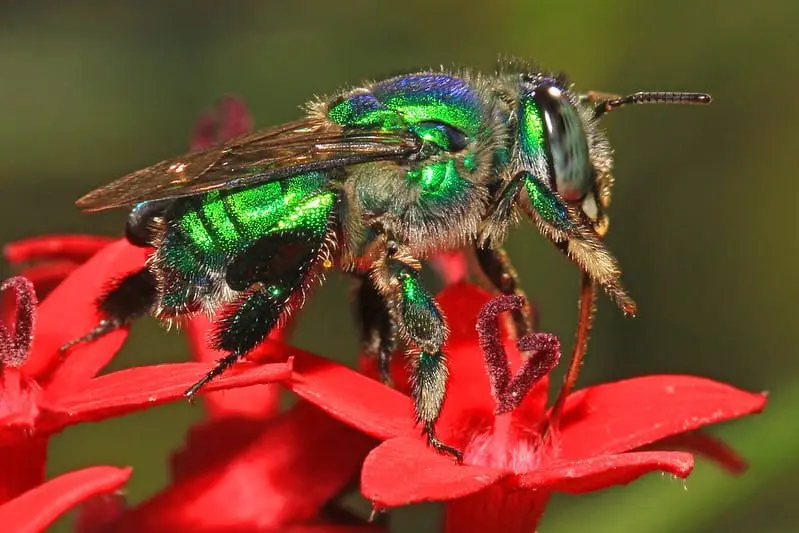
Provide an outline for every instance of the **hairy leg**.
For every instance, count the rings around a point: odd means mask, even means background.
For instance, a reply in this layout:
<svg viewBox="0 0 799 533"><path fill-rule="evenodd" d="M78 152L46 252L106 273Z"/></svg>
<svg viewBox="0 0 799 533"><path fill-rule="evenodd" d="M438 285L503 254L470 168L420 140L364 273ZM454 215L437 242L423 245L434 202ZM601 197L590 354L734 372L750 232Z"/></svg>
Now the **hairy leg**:
<svg viewBox="0 0 799 533"><path fill-rule="evenodd" d="M392 355L397 347L397 322L391 310L369 276L360 276L359 285L355 297L356 314L361 328L362 347L369 355L377 357L379 374L382 382L387 385L391 386L390 365Z"/></svg>
<svg viewBox="0 0 799 533"><path fill-rule="evenodd" d="M422 424L429 443L438 451L450 454L462 461L462 452L441 442L435 434L435 423L439 417L446 392L448 374L445 357L441 350L447 335L444 318L434 298L420 282L418 272L420 268L419 262L412 257L396 242L386 239L383 254L373 263L372 278L376 288L389 304L397 319L398 331L405 342L418 350L411 361L413 383L412 394L415 404L417 422Z"/></svg>
<svg viewBox="0 0 799 533"><path fill-rule="evenodd" d="M61 347L61 351L65 351L77 344L92 341L129 324L136 319L148 314L154 306L158 298L157 281L148 269L144 268L115 282L109 291L98 300L97 305L100 312L106 317L91 331L79 338L70 341Z"/></svg>

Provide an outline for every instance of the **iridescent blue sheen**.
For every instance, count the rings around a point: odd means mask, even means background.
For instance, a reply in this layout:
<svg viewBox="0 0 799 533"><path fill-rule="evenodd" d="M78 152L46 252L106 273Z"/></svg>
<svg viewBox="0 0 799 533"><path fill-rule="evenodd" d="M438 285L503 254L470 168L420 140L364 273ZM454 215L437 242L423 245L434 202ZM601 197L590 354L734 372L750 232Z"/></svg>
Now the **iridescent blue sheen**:
<svg viewBox="0 0 799 533"><path fill-rule="evenodd" d="M482 130L482 105L479 94L472 85L462 79L443 74L414 74L395 78L377 84L372 91L376 98L390 108L399 111L408 122L415 123L426 121L440 121L451 125L470 135L477 135Z"/></svg>
<svg viewBox="0 0 799 533"><path fill-rule="evenodd" d="M487 132L483 117L483 106L478 91L465 80L442 74L414 74L395 78L376 84L369 93L357 92L330 105L327 113L330 120L343 126L388 129L407 128L414 132L421 127L420 136L445 150L450 148L444 143L437 142L439 135L423 123L443 123L456 129L468 136L478 136Z"/></svg>

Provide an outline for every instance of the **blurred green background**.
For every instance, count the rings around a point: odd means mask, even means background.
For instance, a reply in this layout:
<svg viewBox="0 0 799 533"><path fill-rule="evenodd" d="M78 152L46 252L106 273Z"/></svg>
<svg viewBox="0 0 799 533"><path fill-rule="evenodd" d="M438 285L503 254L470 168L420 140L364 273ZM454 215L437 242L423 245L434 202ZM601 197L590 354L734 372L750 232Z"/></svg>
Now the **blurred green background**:
<svg viewBox="0 0 799 533"><path fill-rule="evenodd" d="M260 127L299 117L298 105L318 94L329 94L362 80L427 66L463 65L490 72L499 53L517 55L568 73L580 88L623 93L644 89L708 91L716 99L709 108L653 106L624 109L603 121L616 152L616 179L609 244L625 268L625 283L640 306L640 318L626 320L603 298L581 382L585 384L647 373L694 373L723 380L746 389L772 392L766 414L716 429L749 458L752 469L736 480L704 464L685 482L655 475L623 488L589 496L556 498L541 527L541 532L775 532L796 531L799 463L799 371L797 313L799 258L795 208L799 193L796 165L799 67L799 4L794 0L763 1L703 0L689 5L648 0L572 1L364 1L218 2L208 0L152 3L117 2L77 3L4 1L0 10L0 242L51 232L99 232L118 236L125 214L81 215L71 204L81 193L132 170L184 151L194 120L222 94L243 96ZM203 413L180 402L122 419L72 429L52 440L50 475L96 463L132 464L136 470L128 488L133 503L165 485L165 454L181 443L185 429ZM527 224L513 231L508 246L528 292L540 306L543 326L570 344L576 312L578 273ZM347 280L334 275L302 314L296 344L331 357L352 361L356 352L355 330L346 311ZM137 326L116 367L185 358L187 352L179 335L164 333L150 321ZM400 510L394 523L396 531L432 530L434 507Z"/></svg>

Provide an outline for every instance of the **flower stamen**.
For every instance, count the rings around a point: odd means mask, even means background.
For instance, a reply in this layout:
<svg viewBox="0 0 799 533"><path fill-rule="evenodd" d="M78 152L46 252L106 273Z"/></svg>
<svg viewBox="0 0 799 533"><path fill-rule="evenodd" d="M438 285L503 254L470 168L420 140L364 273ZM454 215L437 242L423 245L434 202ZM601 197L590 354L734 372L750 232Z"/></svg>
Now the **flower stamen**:
<svg viewBox="0 0 799 533"><path fill-rule="evenodd" d="M516 375L512 377L508 357L505 351L497 319L500 313L524 308L525 302L522 297L515 295L502 295L494 298L483 307L477 322L478 335L491 385L492 395L496 401L495 413L500 414L512 411L520 404L535 383L547 375L557 365L560 355L560 344L556 336L548 333L532 333L524 336L516 343L520 352L532 352L531 356L523 361L522 365Z"/></svg>
<svg viewBox="0 0 799 533"><path fill-rule="evenodd" d="M0 323L0 361L3 367L19 368L25 362L33 341L33 334L36 318L36 309L38 302L33 284L27 278L17 276L5 280L0 286L0 295L3 291L10 290L14 291L16 299L16 316L14 326L12 330Z"/></svg>

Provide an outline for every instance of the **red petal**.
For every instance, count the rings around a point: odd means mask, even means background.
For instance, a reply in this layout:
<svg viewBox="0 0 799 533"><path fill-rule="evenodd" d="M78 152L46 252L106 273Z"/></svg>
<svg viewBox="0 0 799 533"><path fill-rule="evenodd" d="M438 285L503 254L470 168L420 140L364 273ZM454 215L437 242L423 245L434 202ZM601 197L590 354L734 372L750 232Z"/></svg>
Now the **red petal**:
<svg viewBox="0 0 799 533"><path fill-rule="evenodd" d="M256 386L205 395L204 400L211 417L218 417L232 415L238 415L263 418L271 416L278 412L280 404L281 387L277 384L268 386ZM209 341L213 328L212 322L204 315L199 315L188 322L187 329L187 334L194 359L200 361L216 361L227 354L223 352L209 348ZM276 342L274 343L263 343L257 348L259 361L271 361L286 360L285 350ZM269 338L275 340L282 339L284 330L280 329L273 332ZM255 358L248 355L248 359Z"/></svg>
<svg viewBox="0 0 799 533"><path fill-rule="evenodd" d="M173 453L170 460L171 468L171 475L173 484L190 477L202 475L232 460L255 440L260 436L266 426L262 419L257 419L238 417L221 417L191 427L188 433L184 447ZM223 434L225 438L218 438Z"/></svg>
<svg viewBox="0 0 799 533"><path fill-rule="evenodd" d="M462 282L468 278L468 265L463 251L459 250L455 251L441 252L435 255L430 259L430 263L443 279L446 286Z"/></svg>
<svg viewBox="0 0 799 533"><path fill-rule="evenodd" d="M339 526L328 524L321 524L317 525L312 525L292 526L280 528L280 533L384 533L388 530L378 526Z"/></svg>
<svg viewBox="0 0 799 533"><path fill-rule="evenodd" d="M160 404L184 398L184 391L208 372L213 366L206 363L178 363L131 368L98 377L83 384L83 388L65 396L52 396L46 390L42 403L42 408L48 410L47 425L52 428L58 428L66 424L74 424L82 421L97 420L145 409ZM201 392L205 392L287 380L291 374L291 362L259 365L244 363L238 364L204 387Z"/></svg>
<svg viewBox="0 0 799 533"><path fill-rule="evenodd" d="M463 282L445 288L438 294L436 299L448 321L448 327L450 331L449 341L450 345L463 342L477 344L477 336L476 325L479 314L483 307L491 298L490 294L474 284Z"/></svg>
<svg viewBox="0 0 799 533"><path fill-rule="evenodd" d="M364 462L361 478L361 490L364 496L373 502L376 507L391 507L426 501L438 501L454 499L473 494L511 475L509 471L479 466L459 465L450 457L436 453L418 438L395 438L386 441L372 451Z"/></svg>
<svg viewBox="0 0 799 533"><path fill-rule="evenodd" d="M102 236L73 234L75 235L49 235L22 240L7 244L3 250L6 261L13 265L35 261L68 260L81 263L87 260L101 249L113 242L112 238Z"/></svg>
<svg viewBox="0 0 799 533"><path fill-rule="evenodd" d="M44 481L48 439L39 437L30 437L22 435L15 443L0 447L0 505L39 485Z"/></svg>
<svg viewBox="0 0 799 533"><path fill-rule="evenodd" d="M294 371L289 386L297 395L319 407L332 416L365 433L382 440L396 436L417 434L418 430L414 427L412 406L410 398L371 379L351 369L339 364L300 350L292 348L291 352L294 358Z"/></svg>
<svg viewBox="0 0 799 533"><path fill-rule="evenodd" d="M568 397L560 428L560 439L555 445L559 459L575 459L622 452L638 448L669 436L762 410L766 402L765 395L746 392L725 384L698 377L674 375L659 375L642 377L583 389Z"/></svg>
<svg viewBox="0 0 799 533"><path fill-rule="evenodd" d="M667 472L683 478L687 477L693 468L693 458L691 454L680 452L633 452L621 454L596 456L587 459L562 462L518 476L518 485L529 489L568 492L575 494L598 490L615 485L626 484L645 474L656 471Z"/></svg>
<svg viewBox="0 0 799 533"><path fill-rule="evenodd" d="M331 418L315 407L303 401L290 411L261 426L261 433L225 461L216 461L181 480L122 519L124 530L156 532L189 531L253 531L270 530L283 531L283 526L307 521L317 516L324 505L346 487L359 468L368 451L374 444L373 440ZM193 443L203 457L209 456L203 447L226 448L217 437Z"/></svg>
<svg viewBox="0 0 799 533"><path fill-rule="evenodd" d="M733 474L741 474L747 469L748 465L745 459L733 449L720 439L698 430L668 437L645 447L644 449L662 449L686 451L704 457L713 461L722 468Z"/></svg>
<svg viewBox="0 0 799 533"><path fill-rule="evenodd" d="M231 96L226 96L220 101L218 105L221 117L218 136L219 142L223 142L247 133L253 130L253 120L246 105L242 99Z"/></svg>
<svg viewBox="0 0 799 533"><path fill-rule="evenodd" d="M78 509L74 529L75 533L108 533L112 524L124 513L126 506L126 501L124 495L117 493L107 493L94 496L85 501Z"/></svg>
<svg viewBox="0 0 799 533"><path fill-rule="evenodd" d="M39 376L58 360L59 348L65 343L89 332L100 322L101 318L96 308L96 299L100 297L111 280L141 268L150 250L132 246L122 239L105 248L73 273L62 283L41 303L38 313L38 323L32 351L23 368L28 376ZM81 381L94 376L118 351L125 339L127 332L119 330L87 345L77 346L68 353L66 359L51 380L50 386L60 387L59 381L66 381L66 387L81 387Z"/></svg>
<svg viewBox="0 0 799 533"><path fill-rule="evenodd" d="M131 470L127 468L118 468L107 466L88 468L62 475L31 490L0 507L0 521L4 530L16 533L40 533L61 515L82 501L97 494L119 490L130 476Z"/></svg>

